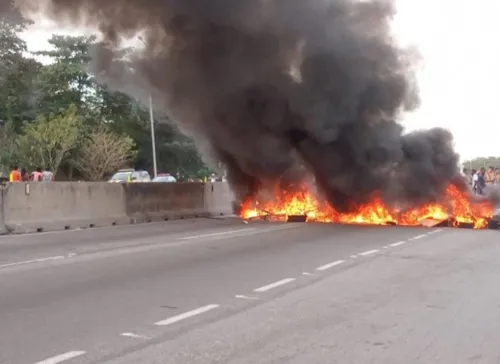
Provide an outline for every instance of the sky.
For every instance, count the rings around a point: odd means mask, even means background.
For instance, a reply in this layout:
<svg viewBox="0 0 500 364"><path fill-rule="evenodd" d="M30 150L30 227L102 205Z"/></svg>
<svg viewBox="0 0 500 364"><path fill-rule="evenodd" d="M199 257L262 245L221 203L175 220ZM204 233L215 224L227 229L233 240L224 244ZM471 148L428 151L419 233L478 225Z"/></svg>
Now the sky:
<svg viewBox="0 0 500 364"><path fill-rule="evenodd" d="M497 102L500 95L500 24L500 0L397 0L398 13L393 22L393 29L399 41L404 44L416 46L422 56L423 60L418 76L421 93L422 105L418 110L405 116L402 122L407 131L424 128L441 127L447 128L454 134L456 150L460 153L462 160L480 156L500 156L500 129ZM59 28L43 19L36 19L35 25L23 35L31 50L48 49L47 40L52 33L75 35L81 34L86 30Z"/></svg>

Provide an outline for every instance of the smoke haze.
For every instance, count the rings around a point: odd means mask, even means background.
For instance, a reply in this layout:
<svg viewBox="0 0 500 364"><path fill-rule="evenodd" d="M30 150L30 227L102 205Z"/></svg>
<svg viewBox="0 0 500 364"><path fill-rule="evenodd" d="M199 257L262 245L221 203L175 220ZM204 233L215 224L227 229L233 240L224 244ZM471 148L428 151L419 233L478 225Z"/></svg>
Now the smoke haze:
<svg viewBox="0 0 500 364"><path fill-rule="evenodd" d="M319 191L340 211L347 211L371 199L374 192L379 192L388 204L401 203L411 204L431 201L441 198L448 183L458 181L458 155L454 152L452 135L441 128L404 135L398 122L403 114L420 106L414 70L419 59L416 52L399 47L391 32L390 23L395 10L393 1L314 0L52 0L44 2L25 2L23 6L32 11L42 11L54 20L61 19L98 27L103 34L103 44L96 51L94 70L110 85L130 93L139 88L153 92L160 108L171 112L184 131L195 137L201 150L224 164L238 201L279 182L286 184L313 175ZM121 38L132 36L140 32L147 48L131 61L135 72L132 77L124 65L115 59L113 50Z"/></svg>

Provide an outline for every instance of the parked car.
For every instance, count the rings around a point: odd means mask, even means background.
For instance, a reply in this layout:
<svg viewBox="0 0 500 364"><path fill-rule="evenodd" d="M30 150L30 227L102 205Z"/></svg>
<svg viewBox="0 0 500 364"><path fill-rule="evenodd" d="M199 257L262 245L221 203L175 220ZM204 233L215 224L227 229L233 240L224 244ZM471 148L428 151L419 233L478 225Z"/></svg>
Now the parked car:
<svg viewBox="0 0 500 364"><path fill-rule="evenodd" d="M153 182L161 182L172 183L177 182L176 178L171 175L167 173L162 173L164 174L158 174L153 180Z"/></svg>
<svg viewBox="0 0 500 364"><path fill-rule="evenodd" d="M127 169L123 169L116 172L111 178L108 182L113 183L123 183L146 182L150 182L151 180L150 174L146 171L142 170Z"/></svg>

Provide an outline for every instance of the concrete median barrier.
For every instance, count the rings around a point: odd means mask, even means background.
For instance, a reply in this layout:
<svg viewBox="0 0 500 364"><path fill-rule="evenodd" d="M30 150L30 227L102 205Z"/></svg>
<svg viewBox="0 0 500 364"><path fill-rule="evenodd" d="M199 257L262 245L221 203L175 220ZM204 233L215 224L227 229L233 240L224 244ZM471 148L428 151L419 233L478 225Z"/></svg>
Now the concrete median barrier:
<svg viewBox="0 0 500 364"><path fill-rule="evenodd" d="M10 233L25 233L97 227L175 219L228 215L233 214L232 207L233 196L228 184L223 182L205 184L199 183L133 183L129 184L56 182L51 183L37 182L8 184L0 191L0 234Z"/></svg>
<svg viewBox="0 0 500 364"><path fill-rule="evenodd" d="M4 218L6 229L13 233L24 233L107 226L130 222L126 214L124 192L122 185L105 183L82 183L60 182L51 183L38 182L34 183L21 183L11 184L4 190L3 203Z"/></svg>
<svg viewBox="0 0 500 364"><path fill-rule="evenodd" d="M209 215L205 210L204 196L205 188L203 184L199 183L133 183L124 185L126 204L126 213L135 222L155 221L173 219L202 217Z"/></svg>
<svg viewBox="0 0 500 364"><path fill-rule="evenodd" d="M207 183L205 186L205 209L207 213L211 216L215 216L230 215L234 214L233 208L233 204L234 196L230 188L228 183L224 182L214 182L212 183Z"/></svg>

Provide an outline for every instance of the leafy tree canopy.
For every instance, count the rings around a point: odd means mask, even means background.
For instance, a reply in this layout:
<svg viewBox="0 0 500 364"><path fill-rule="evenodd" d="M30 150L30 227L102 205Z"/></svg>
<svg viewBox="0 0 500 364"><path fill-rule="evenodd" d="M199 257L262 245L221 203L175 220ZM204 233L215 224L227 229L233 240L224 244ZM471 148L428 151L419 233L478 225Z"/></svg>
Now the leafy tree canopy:
<svg viewBox="0 0 500 364"><path fill-rule="evenodd" d="M39 116L35 122L26 124L19 138L19 151L25 167L31 167L31 169L38 167L43 168L49 168L56 173L63 162L77 146L82 130L82 122L75 106L72 106L57 115L45 116Z"/></svg>
<svg viewBox="0 0 500 364"><path fill-rule="evenodd" d="M97 83L89 68L92 58L89 50L96 41L95 36L74 36L53 35L49 42L51 48L30 55L27 51L27 45L20 35L30 23L26 21L2 19L0 23L0 100L0 143L0 168L6 169L12 162L22 163L24 167L49 167L68 176L83 176L90 179L99 179L124 163L151 171L153 165L150 121L148 108L128 96ZM179 173L186 177L201 177L210 173L200 157L192 140L184 136L166 116L156 112L154 125L156 136L157 160L159 172ZM90 171L89 162L99 143L106 141L121 147L125 159L101 170ZM45 65L36 60L41 57L48 61ZM122 159L115 156L109 159Z"/></svg>

